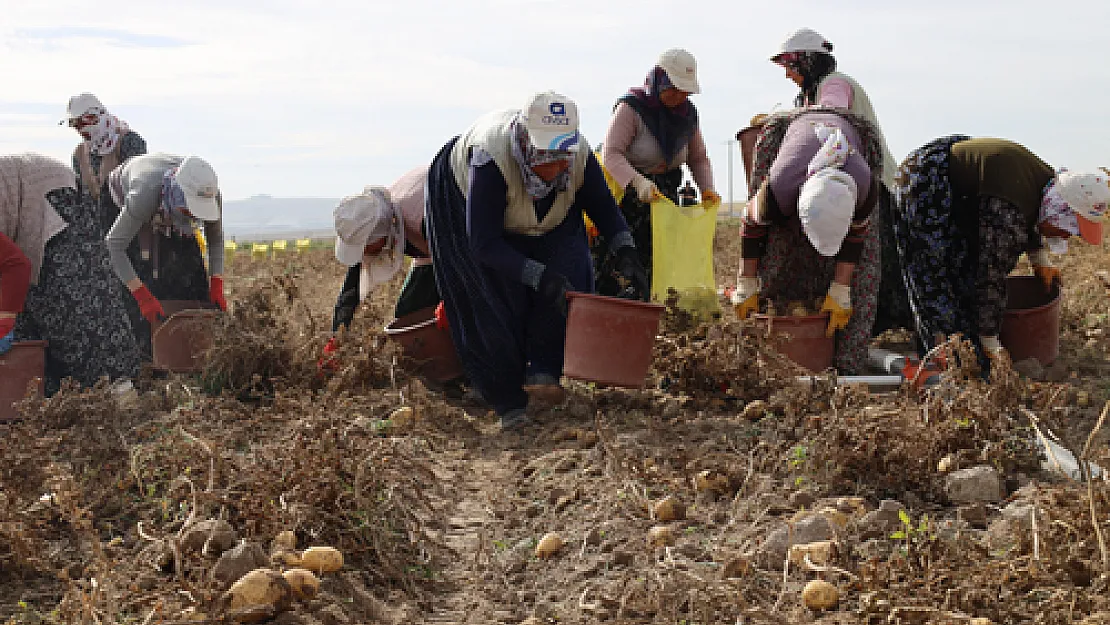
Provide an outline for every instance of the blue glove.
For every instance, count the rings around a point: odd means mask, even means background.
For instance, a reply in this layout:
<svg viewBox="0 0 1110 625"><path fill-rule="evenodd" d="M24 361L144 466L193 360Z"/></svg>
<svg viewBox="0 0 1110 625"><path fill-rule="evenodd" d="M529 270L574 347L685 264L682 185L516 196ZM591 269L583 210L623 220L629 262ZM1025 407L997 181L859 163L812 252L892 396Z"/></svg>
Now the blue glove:
<svg viewBox="0 0 1110 625"><path fill-rule="evenodd" d="M13 329L1 338L0 336L0 355L4 354L11 349L15 341L14 336L14 329Z"/></svg>

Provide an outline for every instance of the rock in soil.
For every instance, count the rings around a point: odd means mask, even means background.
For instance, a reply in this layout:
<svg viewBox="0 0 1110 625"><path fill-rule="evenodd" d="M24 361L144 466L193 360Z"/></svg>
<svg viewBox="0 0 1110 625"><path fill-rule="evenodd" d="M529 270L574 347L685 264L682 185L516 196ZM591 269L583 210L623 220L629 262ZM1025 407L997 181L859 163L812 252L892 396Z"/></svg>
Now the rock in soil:
<svg viewBox="0 0 1110 625"><path fill-rule="evenodd" d="M268 566L270 562L260 546L256 543L243 541L233 548L223 553L211 570L211 577L225 589L254 569Z"/></svg>
<svg viewBox="0 0 1110 625"><path fill-rule="evenodd" d="M833 539L834 535L833 525L823 516L817 515L809 515L795 522L792 529L789 525L784 525L771 532L756 552L756 559L761 567L772 569L781 568L791 546L798 544L804 544Z"/></svg>
<svg viewBox="0 0 1110 625"><path fill-rule="evenodd" d="M1002 483L998 472L994 467L983 465L964 469L958 470L949 475L946 481L946 493L951 501L958 504L979 502L988 503L998 502L1003 498Z"/></svg>
<svg viewBox="0 0 1110 625"><path fill-rule="evenodd" d="M868 513L861 518L858 523L861 538L865 540L872 539L884 539L889 537L890 533L897 530L903 525L898 513L904 509L904 505L895 500L883 500L878 509Z"/></svg>

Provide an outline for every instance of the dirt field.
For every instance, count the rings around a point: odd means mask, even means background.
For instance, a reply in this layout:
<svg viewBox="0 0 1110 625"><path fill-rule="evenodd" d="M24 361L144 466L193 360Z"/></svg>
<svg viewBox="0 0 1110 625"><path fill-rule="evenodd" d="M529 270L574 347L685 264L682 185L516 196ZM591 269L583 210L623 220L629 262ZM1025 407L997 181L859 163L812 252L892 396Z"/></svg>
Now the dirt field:
<svg viewBox="0 0 1110 625"><path fill-rule="evenodd" d="M1093 272L1106 266L1107 250L1076 245L1064 262L1065 302L1061 363L1028 379L1005 367L988 384L955 367L933 391L871 395L862 388L794 385L795 371L768 350L766 338L728 315L720 325L660 338L649 390L613 390L572 382L567 405L537 413L538 425L516 434L499 434L496 418L479 405L432 391L398 365L398 349L380 334L401 280L363 307L343 345L336 371L322 378L315 368L343 271L327 249L257 261L241 252L228 263L231 312L219 330L209 369L200 377L145 377L136 394L119 399L103 388L65 391L4 428L0 457L0 618L12 623L211 623L248 616L220 599L230 581L255 566L269 566L273 540L285 529L295 533L297 547L334 546L345 555L342 569L320 575L319 595L276 612L250 614L282 624L431 623L667 623L677 625L785 623L1110 623L1110 489L1102 478L1086 483L1043 470L1036 431L1109 468L1105 430L1088 440L1109 393L1107 290ZM718 279L729 282L739 253L733 227L717 236ZM839 596L825 611L803 606L802 589L812 580L826 580ZM536 548L549 546L557 533L562 547L541 559ZM206 519L226 521L216 533Z"/></svg>

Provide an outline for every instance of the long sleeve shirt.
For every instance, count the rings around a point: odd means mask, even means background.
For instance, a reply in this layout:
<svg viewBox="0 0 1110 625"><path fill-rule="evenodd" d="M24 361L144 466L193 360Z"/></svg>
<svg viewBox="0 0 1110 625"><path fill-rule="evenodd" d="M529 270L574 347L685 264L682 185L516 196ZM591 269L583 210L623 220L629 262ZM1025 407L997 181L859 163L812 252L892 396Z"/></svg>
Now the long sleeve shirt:
<svg viewBox="0 0 1110 625"><path fill-rule="evenodd" d="M615 109L602 145L602 162L621 188L626 188L633 179L648 174L660 174L686 164L690 169L695 182L703 194L707 191L715 191L711 166L700 126L696 128L687 146L678 152L671 162L666 162L660 145L633 108L622 102Z"/></svg>
<svg viewBox="0 0 1110 625"><path fill-rule="evenodd" d="M122 166L121 179L124 202L119 216L106 237L111 263L116 274L125 284L138 277L127 255L128 246L144 225L151 221L160 206L163 176L167 170L179 166L184 157L156 153L135 157ZM224 268L224 237L221 219L204 222L203 228L207 245L209 275L221 275Z"/></svg>
<svg viewBox="0 0 1110 625"><path fill-rule="evenodd" d="M482 264L506 276L519 280L523 279L525 266L529 259L506 241L504 225L508 185L493 160L479 166L471 166L469 191L467 195L467 224L470 247L476 259ZM585 167L583 184L576 194L569 214L579 211L584 212L598 228L601 234L610 240L616 239L619 233L628 231L628 227L607 186L601 168L594 155L590 154ZM553 193L535 202L536 215L542 220L550 209L557 194Z"/></svg>

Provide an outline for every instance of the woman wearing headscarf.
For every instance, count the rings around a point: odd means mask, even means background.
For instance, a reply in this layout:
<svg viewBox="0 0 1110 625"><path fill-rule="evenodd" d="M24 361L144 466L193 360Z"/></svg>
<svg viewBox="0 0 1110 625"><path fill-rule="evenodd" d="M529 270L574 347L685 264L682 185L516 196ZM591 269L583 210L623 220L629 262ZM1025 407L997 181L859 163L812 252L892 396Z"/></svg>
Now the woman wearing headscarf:
<svg viewBox="0 0 1110 625"><path fill-rule="evenodd" d="M620 207L630 227L642 263L651 276L652 259L651 201L664 196L679 204L678 189L683 179L682 165L688 165L705 203L721 202L714 188L711 165L700 128L697 109L689 99L689 95L700 93L695 58L684 49L671 49L662 53L656 64L649 72L642 87L635 87L619 99L614 109L601 151L602 162L619 187L627 190L621 201ZM605 259L598 267L598 292L604 295L616 295L619 289L609 270L611 259ZM600 261L604 256L602 248L595 250Z"/></svg>
<svg viewBox="0 0 1110 625"><path fill-rule="evenodd" d="M89 198L76 190L73 172L63 163L44 156L24 154L0 156L0 354L6 352L16 340L46 340L47 344L44 386L48 395L57 391L63 378L70 377L88 387L104 376L114 380L135 377L139 366L139 354L108 263L108 256Z"/></svg>
<svg viewBox="0 0 1110 625"><path fill-rule="evenodd" d="M1072 235L1097 246L1101 241L1101 224L1110 195L1105 173L1080 173L1054 169L1025 147L1010 140L953 135L935 140L912 152L898 169L893 228L920 346L927 350L945 337L958 333L975 343L982 357L993 358L1003 351L998 338L1005 306L1006 278L1024 251L1047 290L1061 277L1047 252L1064 253Z"/></svg>
<svg viewBox="0 0 1110 625"><path fill-rule="evenodd" d="M758 310L761 295L773 300L812 302L824 292L822 311L829 314L827 335L836 337L835 365L843 375L862 372L877 305L880 243L870 220L879 197L882 172L882 149L878 132L867 120L841 109L813 107L770 116L756 142L751 184L755 191L742 217L741 268L732 300L738 316L744 318Z"/></svg>
<svg viewBox="0 0 1110 625"><path fill-rule="evenodd" d="M881 246L881 270L880 305L877 314L875 332L905 324L909 319L909 307L901 281L901 273L893 243L890 213L893 203L894 175L898 165L888 146L878 118L867 93L854 78L837 70L837 62L832 53L834 45L813 29L801 28L789 35L770 60L785 69L787 77L800 88L794 102L797 107L819 105L845 109L867 120L875 130L882 147L882 178L874 226L879 235Z"/></svg>
<svg viewBox="0 0 1110 625"><path fill-rule="evenodd" d="M209 163L199 157L154 153L133 158L114 170L109 177L109 189L113 203L121 208L119 216L106 237L113 269L131 293L134 302L128 309L138 344L147 358L151 357L150 324L166 315L160 300L208 301L223 310L227 308L222 277L224 258L221 200L216 173ZM207 272L195 232L202 225L207 245L208 267Z"/></svg>
<svg viewBox="0 0 1110 625"><path fill-rule="evenodd" d="M568 291L593 292L593 271L583 220L584 211L610 243L620 275L631 283L636 297L647 298L650 289L626 224L609 191L601 169L578 130L578 107L567 97L551 92L535 94L522 109L497 110L480 118L460 136L447 143L433 161L428 175L426 223L434 270L453 340L469 380L500 417L503 429L523 423L530 393L538 402L560 399Z"/></svg>
<svg viewBox="0 0 1110 625"><path fill-rule="evenodd" d="M129 158L147 153L146 142L140 135L132 130L126 122L109 113L96 96L90 93L82 93L69 98L65 122L84 139L74 150L72 158L78 192L90 195L97 210L102 235L107 233L118 214L118 208L107 201L107 177L110 172Z"/></svg>

